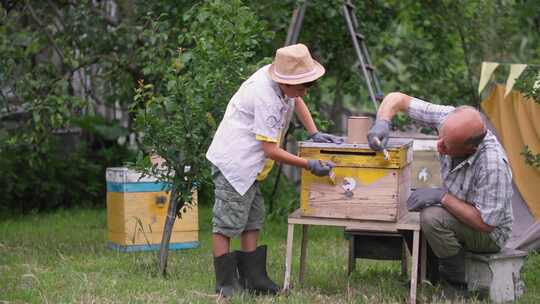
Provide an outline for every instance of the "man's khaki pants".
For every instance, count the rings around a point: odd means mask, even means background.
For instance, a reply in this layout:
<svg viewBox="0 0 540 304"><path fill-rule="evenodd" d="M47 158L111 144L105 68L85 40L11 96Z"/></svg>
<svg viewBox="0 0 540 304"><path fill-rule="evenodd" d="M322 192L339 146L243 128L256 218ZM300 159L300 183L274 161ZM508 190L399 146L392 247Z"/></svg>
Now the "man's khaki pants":
<svg viewBox="0 0 540 304"><path fill-rule="evenodd" d="M477 231L462 223L445 209L438 206L433 206L422 210L420 216L421 228L431 250L428 249L428 258L427 277L433 283L438 282L441 275L447 282L462 284L466 283L465 266L464 254L465 250L480 253L485 253L498 252L500 249L490 237L488 233Z"/></svg>
<svg viewBox="0 0 540 304"><path fill-rule="evenodd" d="M477 231L464 224L442 207L436 206L432 206L422 210L420 214L421 229L435 255L440 258L448 258L457 255L461 249L478 253L492 253L497 252L501 249L491 238L488 233Z"/></svg>

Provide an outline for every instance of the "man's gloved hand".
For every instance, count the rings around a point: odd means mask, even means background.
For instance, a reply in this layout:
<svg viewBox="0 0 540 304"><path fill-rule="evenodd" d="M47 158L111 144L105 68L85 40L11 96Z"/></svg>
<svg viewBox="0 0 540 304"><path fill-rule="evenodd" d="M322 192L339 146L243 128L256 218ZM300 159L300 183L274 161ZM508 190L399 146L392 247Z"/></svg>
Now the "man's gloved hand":
<svg viewBox="0 0 540 304"><path fill-rule="evenodd" d="M368 132L367 137L370 148L376 151L380 151L385 148L389 139L390 131L390 121L382 119L377 119L374 124Z"/></svg>
<svg viewBox="0 0 540 304"><path fill-rule="evenodd" d="M330 161L326 162L319 160L308 160L308 170L312 173L317 176L328 176L331 170L335 165L334 163Z"/></svg>
<svg viewBox="0 0 540 304"><path fill-rule="evenodd" d="M409 211L420 211L420 210L430 206L442 206L442 199L446 192L446 191L440 188L418 188L411 194L407 201L407 207Z"/></svg>
<svg viewBox="0 0 540 304"><path fill-rule="evenodd" d="M325 133L320 132L316 132L309 137L309 139L315 142L324 143L333 143L340 144L344 142L344 138Z"/></svg>

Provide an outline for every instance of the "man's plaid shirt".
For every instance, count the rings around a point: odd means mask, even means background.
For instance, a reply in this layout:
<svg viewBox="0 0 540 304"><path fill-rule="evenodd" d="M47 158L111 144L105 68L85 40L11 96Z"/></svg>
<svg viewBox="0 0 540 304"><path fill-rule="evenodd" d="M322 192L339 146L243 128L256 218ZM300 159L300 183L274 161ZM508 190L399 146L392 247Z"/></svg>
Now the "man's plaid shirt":
<svg viewBox="0 0 540 304"><path fill-rule="evenodd" d="M443 180L443 187L451 194L461 200L476 207L479 211L484 222L496 228L489 234L501 249L510 236L512 227L513 219L511 200L513 194L512 183L512 175L504 149L492 132L489 131L475 153L452 169L452 159L446 155L440 157L441 171L441 176ZM455 107L432 104L413 97L408 110L408 114L412 119L432 127L440 128L449 113L455 110Z"/></svg>

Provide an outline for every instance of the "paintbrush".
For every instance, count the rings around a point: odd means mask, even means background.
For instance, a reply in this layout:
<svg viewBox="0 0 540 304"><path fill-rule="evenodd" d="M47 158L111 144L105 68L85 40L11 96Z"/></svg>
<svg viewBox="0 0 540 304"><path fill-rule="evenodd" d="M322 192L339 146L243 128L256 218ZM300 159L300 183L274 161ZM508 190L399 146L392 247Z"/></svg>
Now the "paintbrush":
<svg viewBox="0 0 540 304"><path fill-rule="evenodd" d="M386 148L382 148L384 149L382 151L384 155L384 158L387 162L390 158L389 153ZM374 140L376 144L380 147L382 147L380 139L378 137L374 137Z"/></svg>

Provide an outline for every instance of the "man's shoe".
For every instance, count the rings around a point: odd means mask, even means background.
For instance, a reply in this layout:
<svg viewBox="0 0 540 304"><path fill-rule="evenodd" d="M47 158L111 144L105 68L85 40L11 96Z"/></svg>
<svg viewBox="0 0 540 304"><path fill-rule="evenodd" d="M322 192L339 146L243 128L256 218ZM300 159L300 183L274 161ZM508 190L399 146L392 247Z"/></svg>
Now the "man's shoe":
<svg viewBox="0 0 540 304"><path fill-rule="evenodd" d="M466 279L465 268L465 257L464 250L462 249L455 255L450 257L444 258L439 258L439 271L440 277L453 285L458 286L463 285L467 285Z"/></svg>

